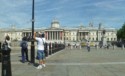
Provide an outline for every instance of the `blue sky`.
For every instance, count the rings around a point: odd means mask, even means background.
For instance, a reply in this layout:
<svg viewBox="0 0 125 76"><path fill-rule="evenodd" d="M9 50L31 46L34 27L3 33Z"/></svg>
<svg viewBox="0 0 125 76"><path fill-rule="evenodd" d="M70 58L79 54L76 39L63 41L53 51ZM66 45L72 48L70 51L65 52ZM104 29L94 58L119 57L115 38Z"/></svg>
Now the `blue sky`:
<svg viewBox="0 0 125 76"><path fill-rule="evenodd" d="M51 25L51 21L56 18L60 23L61 26L64 27L77 27L81 25L86 26L88 26L91 21L94 25L94 26L98 26L99 23L102 23L104 27L108 27L119 28L122 26L125 21L125 0L35 0L35 28L50 27ZM32 9L32 0L0 0L0 27L3 28L10 28L11 25L16 25L17 28L31 28Z"/></svg>

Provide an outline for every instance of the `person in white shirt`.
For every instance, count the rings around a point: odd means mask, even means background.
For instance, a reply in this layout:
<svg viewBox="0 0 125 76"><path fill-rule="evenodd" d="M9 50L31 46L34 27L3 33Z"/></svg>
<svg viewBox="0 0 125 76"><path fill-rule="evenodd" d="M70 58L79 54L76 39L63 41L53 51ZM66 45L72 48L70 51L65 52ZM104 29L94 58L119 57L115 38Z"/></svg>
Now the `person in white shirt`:
<svg viewBox="0 0 125 76"><path fill-rule="evenodd" d="M39 37L35 37L35 39L37 42L37 47L38 51L37 49L37 55L39 62L39 67L38 65L37 69L42 69L42 66L45 67L45 59L44 46L45 41L44 34L39 34ZM36 35L36 34L35 33L35 35Z"/></svg>

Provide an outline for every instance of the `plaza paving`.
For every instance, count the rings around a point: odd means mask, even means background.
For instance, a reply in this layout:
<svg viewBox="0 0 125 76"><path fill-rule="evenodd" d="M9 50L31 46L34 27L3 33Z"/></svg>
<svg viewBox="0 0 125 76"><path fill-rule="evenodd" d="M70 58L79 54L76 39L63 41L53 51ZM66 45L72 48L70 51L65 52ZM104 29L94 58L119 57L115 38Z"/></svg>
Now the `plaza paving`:
<svg viewBox="0 0 125 76"><path fill-rule="evenodd" d="M13 48L11 55L12 72L12 76L125 76L125 50L120 49L122 48L117 48L114 50L111 48L107 50L105 49L100 49L96 50L95 48L91 48L91 50L89 53L86 49L86 48L79 49L79 48L72 49L72 50L67 48L50 56L46 58L46 67L40 70L36 69L36 66L30 65L28 65L28 62L24 63L22 63L20 62L21 56L19 48L17 47L18 48ZM37 59L35 62L38 63ZM1 74L1 69L0 70L0 76ZM0 62L0 66L1 68L1 63ZM30 51L29 54L30 56Z"/></svg>

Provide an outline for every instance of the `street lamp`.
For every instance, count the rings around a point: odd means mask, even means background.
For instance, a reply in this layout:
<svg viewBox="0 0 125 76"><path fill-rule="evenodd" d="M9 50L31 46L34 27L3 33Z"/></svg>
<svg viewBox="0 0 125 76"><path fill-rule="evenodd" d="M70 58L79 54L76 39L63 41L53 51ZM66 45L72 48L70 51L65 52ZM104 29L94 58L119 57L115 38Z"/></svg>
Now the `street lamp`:
<svg viewBox="0 0 125 76"><path fill-rule="evenodd" d="M34 21L35 23L34 18L34 0L32 0L32 34L31 47L31 63L35 63L35 52L34 39Z"/></svg>

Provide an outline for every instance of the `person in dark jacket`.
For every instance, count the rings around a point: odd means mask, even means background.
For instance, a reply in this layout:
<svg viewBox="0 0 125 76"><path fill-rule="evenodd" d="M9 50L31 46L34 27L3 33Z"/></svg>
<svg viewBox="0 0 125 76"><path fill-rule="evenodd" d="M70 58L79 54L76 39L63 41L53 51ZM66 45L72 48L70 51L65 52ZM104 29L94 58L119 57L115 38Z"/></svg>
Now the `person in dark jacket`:
<svg viewBox="0 0 125 76"><path fill-rule="evenodd" d="M26 61L29 61L28 56L28 44L26 40L26 37L23 37L21 43L20 44L21 48L22 60L23 64L25 61L26 58Z"/></svg>

